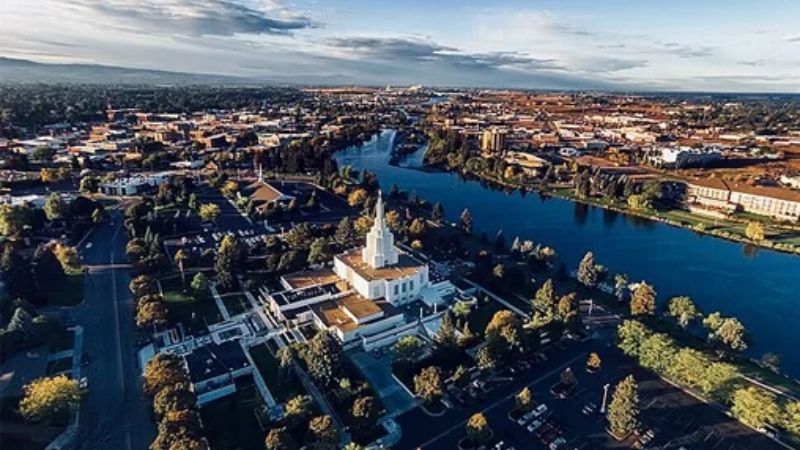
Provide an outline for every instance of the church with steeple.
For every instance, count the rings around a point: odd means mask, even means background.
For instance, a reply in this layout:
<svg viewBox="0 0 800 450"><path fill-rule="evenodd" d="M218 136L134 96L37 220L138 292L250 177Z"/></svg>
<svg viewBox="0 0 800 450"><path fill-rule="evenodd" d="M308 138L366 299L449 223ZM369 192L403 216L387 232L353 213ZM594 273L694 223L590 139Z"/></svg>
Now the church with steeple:
<svg viewBox="0 0 800 450"><path fill-rule="evenodd" d="M437 326L439 317L452 299L455 288L446 278L429 272L429 265L395 245L394 237L385 220L384 202L379 193L373 225L367 234L363 245L335 255L332 268L325 266L282 276L281 283L286 290L262 293L266 305L273 317L292 328L310 325L329 331L339 338L346 348L359 345L367 350L389 345L401 336L419 333Z"/></svg>
<svg viewBox="0 0 800 450"><path fill-rule="evenodd" d="M398 306L417 300L422 290L430 284L428 265L401 251L394 245L394 237L385 220L384 204L380 194L376 206L376 214L373 226L367 234L364 246L343 253L334 257L334 272L365 298L372 299L384 298L393 305Z"/></svg>

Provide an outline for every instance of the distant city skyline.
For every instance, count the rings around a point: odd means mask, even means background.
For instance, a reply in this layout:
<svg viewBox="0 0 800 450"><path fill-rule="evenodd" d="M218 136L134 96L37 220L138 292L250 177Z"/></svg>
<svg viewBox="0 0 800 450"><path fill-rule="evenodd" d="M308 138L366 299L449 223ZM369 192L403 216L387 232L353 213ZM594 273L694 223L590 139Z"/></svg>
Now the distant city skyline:
<svg viewBox="0 0 800 450"><path fill-rule="evenodd" d="M668 3L627 0L508 1L480 3L456 0L387 2L359 0L70 0L5 0L0 7L5 29L0 36L0 56L50 63L81 63L295 81L299 83L424 85L573 89L652 90L756 92L800 92L800 33L796 25L800 3L785 1L673 1Z"/></svg>

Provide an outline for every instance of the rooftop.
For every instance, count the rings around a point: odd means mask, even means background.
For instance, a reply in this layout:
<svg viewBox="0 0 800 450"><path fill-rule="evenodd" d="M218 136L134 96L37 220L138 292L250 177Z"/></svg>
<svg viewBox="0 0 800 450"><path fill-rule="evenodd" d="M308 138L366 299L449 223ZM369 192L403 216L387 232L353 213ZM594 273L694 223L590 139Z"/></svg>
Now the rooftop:
<svg viewBox="0 0 800 450"><path fill-rule="evenodd" d="M363 247L359 247L348 251L336 256L342 261L356 272L360 276L370 281L378 279L392 280L405 277L413 274L422 268L424 264L406 253L400 252L397 264L390 266L379 268L373 268L367 264L362 259L362 251Z"/></svg>
<svg viewBox="0 0 800 450"><path fill-rule="evenodd" d="M247 367L249 363L238 341L234 340L218 344L210 343L204 346L196 348L192 353L185 355L192 382L196 383L200 382Z"/></svg>
<svg viewBox="0 0 800 450"><path fill-rule="evenodd" d="M283 279L287 285L294 289L300 289L316 285L324 285L337 282L339 278L331 269L327 268L315 270L308 270L285 275Z"/></svg>
<svg viewBox="0 0 800 450"><path fill-rule="evenodd" d="M339 329L343 332L348 332L357 329L360 324L355 321L345 312L345 308L354 316L358 318L367 318L381 312L385 313L380 317L383 318L402 314L402 311L392 305L384 299L371 300L364 298L357 294L353 293L336 301L326 301L311 307L314 312L325 325L329 327L335 327ZM361 324L368 323L369 321L361 322Z"/></svg>

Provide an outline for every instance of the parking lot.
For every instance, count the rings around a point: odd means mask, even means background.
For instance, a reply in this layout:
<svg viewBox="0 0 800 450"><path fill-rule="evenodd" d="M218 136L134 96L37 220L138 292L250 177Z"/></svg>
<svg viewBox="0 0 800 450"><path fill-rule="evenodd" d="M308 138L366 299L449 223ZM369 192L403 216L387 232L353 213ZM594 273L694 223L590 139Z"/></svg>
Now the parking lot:
<svg viewBox="0 0 800 450"><path fill-rule="evenodd" d="M646 448L663 450L684 448L694 450L781 449L780 445L717 410L635 366L614 348L593 341L588 343L568 343L547 361L515 375L512 383L496 387L479 403L464 406L456 405L441 417L430 417L416 409L397 418L403 428L403 438L396 448L453 449L465 434L464 425L471 414L482 411L494 433L493 441L486 448L543 450L558 439L558 449ZM604 385L609 384L608 402L616 383L629 374L634 374L639 384L641 432L650 431L651 438L643 447L636 435L623 442L616 441L605 432L605 415L600 413ZM508 413L514 406L514 395L525 385L530 387L536 405L546 404L546 411L536 417L530 417L521 425L508 417ZM578 383L570 396L560 400L550 393L550 388L559 381L561 370L571 366ZM602 370L596 374L587 373L584 366L589 350L599 353L603 361Z"/></svg>

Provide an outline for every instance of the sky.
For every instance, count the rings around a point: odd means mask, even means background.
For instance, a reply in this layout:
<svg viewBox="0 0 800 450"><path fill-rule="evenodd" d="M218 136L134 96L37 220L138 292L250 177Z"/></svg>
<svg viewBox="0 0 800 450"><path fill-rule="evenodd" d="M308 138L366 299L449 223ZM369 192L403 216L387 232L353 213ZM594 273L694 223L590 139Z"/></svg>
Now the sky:
<svg viewBox="0 0 800 450"><path fill-rule="evenodd" d="M249 77L297 83L458 86L568 89L763 92L800 92L800 1L693 0L563 0L559 1L381 0L0 0L0 56L52 63L84 63Z"/></svg>

